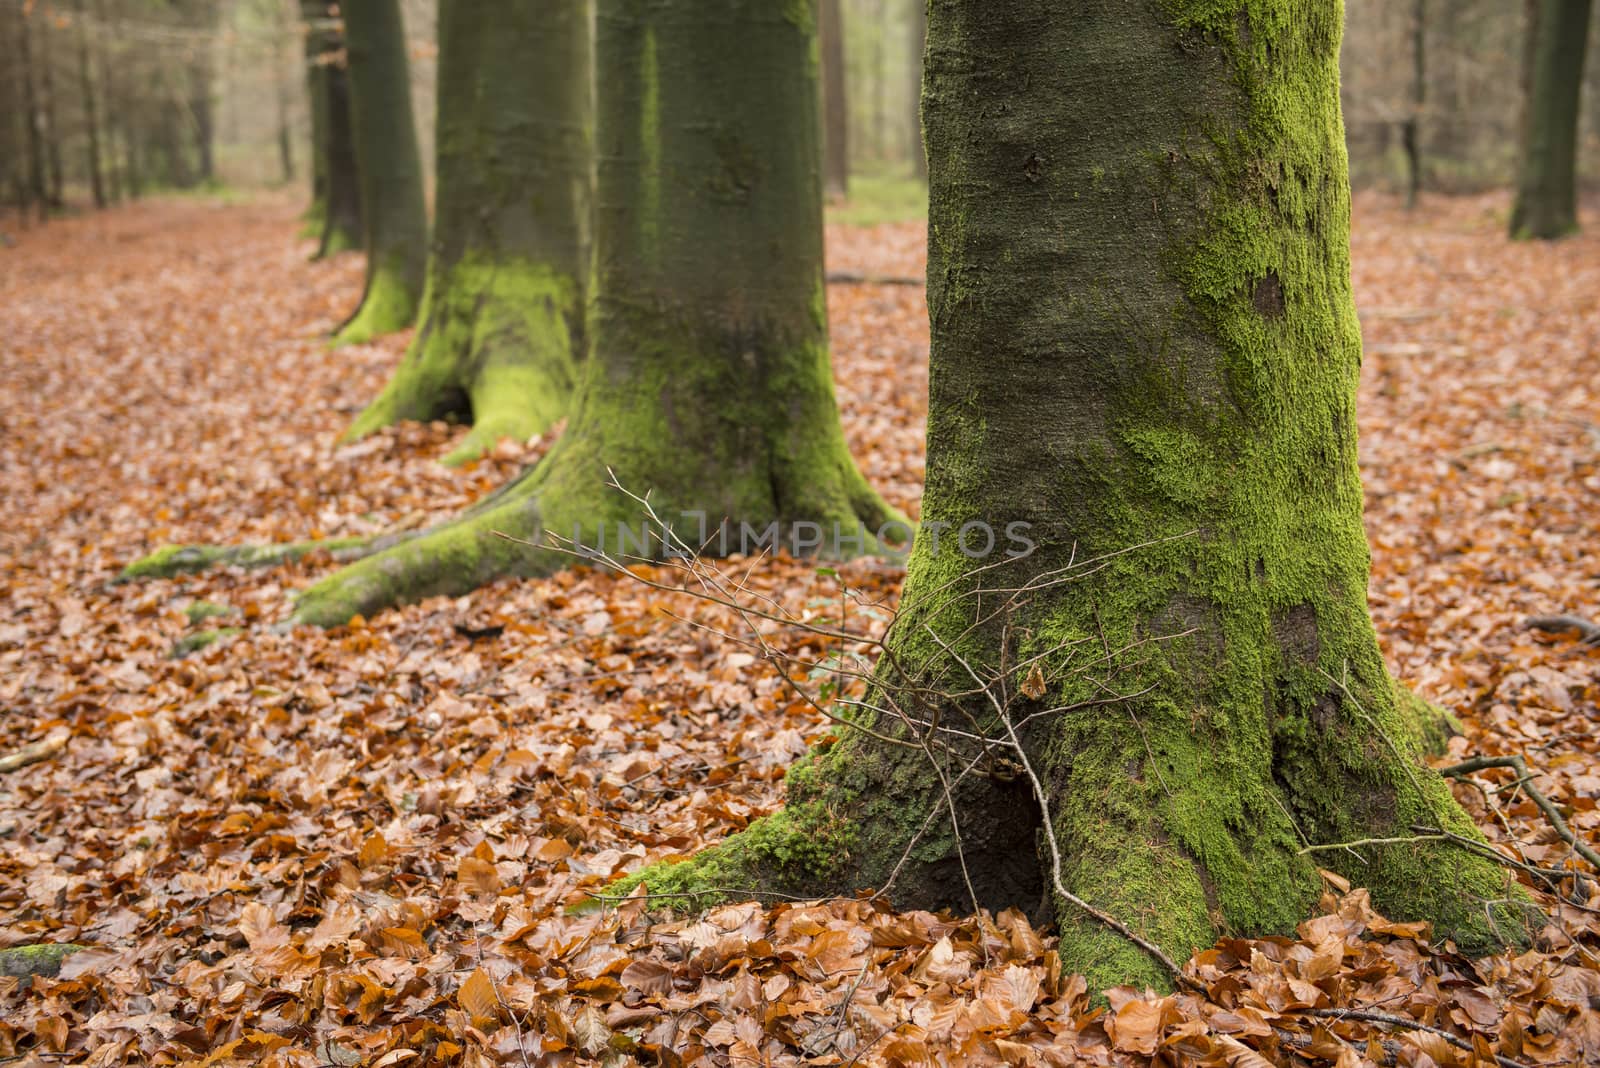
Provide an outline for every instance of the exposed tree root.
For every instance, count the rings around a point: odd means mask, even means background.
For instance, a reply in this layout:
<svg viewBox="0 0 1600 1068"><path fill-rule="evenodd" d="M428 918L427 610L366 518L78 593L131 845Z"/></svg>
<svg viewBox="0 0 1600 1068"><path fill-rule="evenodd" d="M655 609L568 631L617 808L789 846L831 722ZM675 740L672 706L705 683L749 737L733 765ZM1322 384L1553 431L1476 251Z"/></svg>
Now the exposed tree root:
<svg viewBox="0 0 1600 1068"><path fill-rule="evenodd" d="M1579 647L1585 647L1600 644L1600 626L1580 617L1569 615L1531 616L1526 622L1526 627L1550 633L1562 633L1575 630L1579 636Z"/></svg>
<svg viewBox="0 0 1600 1068"><path fill-rule="evenodd" d="M56 943L46 943L0 949L0 976L16 978L33 976L52 977L58 974L64 958L85 948L79 945Z"/></svg>
<svg viewBox="0 0 1600 1068"><path fill-rule="evenodd" d="M0 758L0 773L7 773L51 758L58 754L65 748L69 735L65 733L57 733Z"/></svg>

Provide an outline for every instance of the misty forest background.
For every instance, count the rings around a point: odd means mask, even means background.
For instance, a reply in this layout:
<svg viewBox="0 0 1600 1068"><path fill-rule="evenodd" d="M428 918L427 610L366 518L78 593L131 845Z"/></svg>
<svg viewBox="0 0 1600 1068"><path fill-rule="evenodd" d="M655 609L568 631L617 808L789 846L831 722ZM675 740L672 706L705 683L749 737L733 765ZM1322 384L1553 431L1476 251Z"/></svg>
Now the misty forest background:
<svg viewBox="0 0 1600 1068"><path fill-rule="evenodd" d="M0 7L0 191L19 218L38 218L39 212L117 201L161 190L271 186L306 180L310 131L303 24L294 0L19 0ZM1514 184L1533 57L1528 27L1536 16L1535 0L1348 0L1342 66L1344 111L1353 186L1399 192L1473 193ZM829 162L830 198L839 198L840 154L850 182L847 222L922 214L920 139L916 116L922 25L918 0L832 0L822 9L839 8L841 64L824 44L825 77L835 86L842 65L845 108L826 111L830 145L846 144ZM423 167L433 169L437 3L404 0L413 100ZM1586 189L1600 183L1600 63L1589 63L1583 77L1577 178Z"/></svg>

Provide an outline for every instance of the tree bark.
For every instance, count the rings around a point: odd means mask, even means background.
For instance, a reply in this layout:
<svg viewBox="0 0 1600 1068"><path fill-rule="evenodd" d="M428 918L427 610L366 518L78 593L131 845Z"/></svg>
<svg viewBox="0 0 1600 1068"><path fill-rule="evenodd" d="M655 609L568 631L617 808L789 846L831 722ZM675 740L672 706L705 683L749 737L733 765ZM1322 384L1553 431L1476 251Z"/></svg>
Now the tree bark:
<svg viewBox="0 0 1600 1068"><path fill-rule="evenodd" d="M825 195L830 201L847 197L850 172L848 108L843 24L839 0L819 0L820 48L824 134Z"/></svg>
<svg viewBox="0 0 1600 1068"><path fill-rule="evenodd" d="M350 89L350 113L360 180L364 246L367 256L366 282L360 306L335 335L335 344L360 343L411 324L415 316L426 269L427 227L421 168L411 101L406 40L398 0L348 0L343 6Z"/></svg>
<svg viewBox="0 0 1600 1068"><path fill-rule="evenodd" d="M900 518L871 490L848 453L839 421L828 360L823 262L814 2L774 5L768 0L601 0L598 9L598 63L595 291L590 304L591 349L568 428L543 461L521 480L454 522L356 564L307 591L296 604L295 619L324 625L425 596L466 592L498 576L545 573L571 564L571 555L496 538L498 530L538 543L546 533L622 554L664 555L659 541L643 546L644 516L638 504L606 484L613 478L633 494L648 494L658 513L708 553L739 551L747 530L803 549L871 549L875 532ZM812 546L813 536L836 528L851 541Z"/></svg>
<svg viewBox="0 0 1600 1068"><path fill-rule="evenodd" d="M1537 35L1533 42L1533 74L1525 121L1526 138L1510 227L1512 238L1554 239L1577 231L1576 165L1580 98L1592 0L1542 0L1530 32Z"/></svg>
<svg viewBox="0 0 1600 1068"><path fill-rule="evenodd" d="M1444 782L1423 764L1413 722L1399 709L1367 611L1368 552L1362 526L1354 415L1361 342L1349 284L1349 197L1338 93L1342 5L1335 0L1271 0L1221 5L1205 0L1101 0L1064 7L1053 0L932 0L924 104L931 179L929 301L932 334L927 483L907 584L871 694L836 741L790 770L786 808L690 861L651 868L623 882L699 906L738 887L813 896L877 887L899 906L1053 910L1064 963L1101 986L1172 982L1159 959L1077 905L1083 900L1180 962L1224 933L1290 932L1318 901L1322 865L1369 889L1388 915L1435 921L1435 934L1476 953L1526 932L1520 892L1496 863L1438 841L1315 848L1371 838L1415 838L1414 824L1478 834Z"/></svg>
<svg viewBox="0 0 1600 1068"><path fill-rule="evenodd" d="M469 418L475 429L445 460L454 463L477 459L503 436L527 441L566 414L583 349L583 280L591 207L590 15L584 0L506 6L501 0L453 0L440 11L436 221L425 302L415 342L386 390L351 426L345 437L354 439L402 419Z"/></svg>

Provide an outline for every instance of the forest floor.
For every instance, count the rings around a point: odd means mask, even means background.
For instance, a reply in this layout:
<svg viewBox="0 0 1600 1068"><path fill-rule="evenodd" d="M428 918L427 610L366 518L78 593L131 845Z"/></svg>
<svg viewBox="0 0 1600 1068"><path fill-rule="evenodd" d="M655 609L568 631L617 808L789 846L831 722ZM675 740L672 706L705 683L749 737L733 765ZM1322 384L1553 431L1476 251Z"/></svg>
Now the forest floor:
<svg viewBox="0 0 1600 1068"><path fill-rule="evenodd" d="M1600 888L1568 879L1534 948L1472 964L1419 928L1376 917L1360 890L1331 894L1295 938L1226 941L1188 966L1209 996L1110 991L1105 1009L1022 916L900 915L866 901L746 905L665 921L635 903L574 916L563 909L624 871L713 842L780 804L782 772L828 726L742 646L687 621L738 634L742 624L723 610L610 574L578 571L411 606L332 632L275 630L291 592L330 570L330 561L111 586L121 566L163 543L270 541L359 533L450 514L539 456L546 443L511 446L464 472L435 463L461 429L410 425L343 448L331 443L401 357L407 337L332 353L320 341L359 293L359 259L309 264L289 200L266 198L239 205L165 199L23 232L0 255L0 700L5 752L42 741L45 759L0 775L0 944L79 943L57 977L0 978L0 1062L371 1065L1105 1063L1474 1065L1600 1063ZM1360 414L1376 623L1394 671L1465 720L1452 755L1522 753L1583 839L1600 838L1600 654L1523 627L1531 613L1600 614L1600 225L1554 246L1504 240L1505 197L1427 201L1415 216L1373 196L1358 199L1353 266L1366 343ZM927 333L922 293L907 285L829 287L843 423L865 472L893 503L914 512L921 481ZM1456 790L1506 854L1545 868L1580 864L1508 776L1490 771ZM892 604L901 574L870 561L832 570L770 559L751 569L750 586L818 619L840 610L841 582ZM919 225L829 229L830 267L872 273L919 274L925 249ZM184 657L174 648L206 631L222 639Z"/></svg>

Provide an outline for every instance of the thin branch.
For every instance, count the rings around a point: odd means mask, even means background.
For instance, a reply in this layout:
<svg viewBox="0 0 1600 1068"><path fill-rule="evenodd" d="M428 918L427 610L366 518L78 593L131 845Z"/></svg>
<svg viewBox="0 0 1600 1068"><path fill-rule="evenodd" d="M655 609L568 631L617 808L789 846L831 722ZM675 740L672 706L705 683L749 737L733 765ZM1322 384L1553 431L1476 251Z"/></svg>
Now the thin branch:
<svg viewBox="0 0 1600 1068"><path fill-rule="evenodd" d="M1555 806L1531 781L1523 783L1522 789L1544 815L1557 835L1587 861L1596 871L1600 873L1600 854L1576 836ZM1521 780L1531 780L1532 775L1523 757L1518 754L1503 756L1478 756L1438 770L1441 775L1460 778L1477 771L1493 768L1512 768Z"/></svg>

